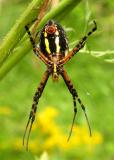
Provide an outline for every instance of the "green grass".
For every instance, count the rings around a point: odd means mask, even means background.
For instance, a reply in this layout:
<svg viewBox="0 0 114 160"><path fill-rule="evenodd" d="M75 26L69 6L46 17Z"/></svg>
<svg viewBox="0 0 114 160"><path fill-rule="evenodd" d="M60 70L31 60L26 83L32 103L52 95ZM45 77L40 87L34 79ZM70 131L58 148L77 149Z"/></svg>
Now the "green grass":
<svg viewBox="0 0 114 160"><path fill-rule="evenodd" d="M111 159L114 155L113 154L114 137L113 139L114 125L113 126L114 118L114 108L113 110L114 103L113 99L114 95L114 79L113 81L114 74L113 67L114 63L107 63L104 59L113 59L113 54L105 55L99 58L96 58L90 54L80 53L73 57L71 61L66 64L65 67L84 104L85 104L91 125L92 130L95 130L102 134L103 138L103 143L99 145L95 149L91 156L86 153L86 147L84 146L80 147L79 149L75 148L67 153L63 152L62 154L58 149L54 148L53 147L53 151L48 152L50 159L58 159L64 160L79 159L90 160L88 159L97 160L100 158L99 157L103 160ZM25 125L28 117L32 102L32 98L37 87L40 82L43 73L45 69L44 64L34 56L32 52L31 52L21 60L16 67L11 70L3 79L0 84L0 109L8 106L11 110L11 114L7 115L0 113L0 140L1 144L0 151L0 159L5 160L16 160L20 159L24 160L26 159L30 160L35 159L35 154L39 157L43 153L39 152L36 154L29 152L28 153L22 148L19 150L15 150L11 144L17 138L22 138L24 130ZM53 84L51 77L50 77L39 103L37 115L41 113L47 106L51 106L57 109L60 113L56 120L59 125L68 133L69 129L68 125L70 125L73 113L72 98L61 77L58 83ZM97 20L98 28L97 32L92 36L88 39L87 46L90 50L114 50L113 41L114 32L113 28L114 22L113 23L112 6L112 1L106 1L107 5L107 10L103 8L104 2L102 1L100 5L91 0L91 9L93 20L94 18ZM84 10L85 8L83 3L80 3L77 7L73 12L69 13L65 19L59 22L66 28L72 27L75 31L68 32L68 36L69 42L73 42L74 40L78 40L84 33L85 26L84 19ZM0 28L1 41L4 36L14 23L21 13L26 7L26 3L14 3L14 6L12 3L7 5L3 5L2 11L2 15L0 20L2 24ZM78 113L77 117L76 122L81 126L85 125L85 120L83 114L78 104ZM34 133L31 135L30 142L34 136ZM92 28L89 25L88 28ZM81 147L82 151L79 151ZM98 8L103 7L100 9Z"/></svg>

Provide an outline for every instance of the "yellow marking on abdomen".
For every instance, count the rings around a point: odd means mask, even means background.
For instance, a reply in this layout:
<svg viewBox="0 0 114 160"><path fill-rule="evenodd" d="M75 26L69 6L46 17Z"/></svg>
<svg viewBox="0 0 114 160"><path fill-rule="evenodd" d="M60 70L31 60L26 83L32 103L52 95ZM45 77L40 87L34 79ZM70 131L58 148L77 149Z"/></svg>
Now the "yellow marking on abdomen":
<svg viewBox="0 0 114 160"><path fill-rule="evenodd" d="M60 49L59 43L59 39L58 35L55 39L56 48L56 52L59 53Z"/></svg>
<svg viewBox="0 0 114 160"><path fill-rule="evenodd" d="M47 38L45 38L45 42L46 50L50 55L51 52L49 47L49 43Z"/></svg>
<svg viewBox="0 0 114 160"><path fill-rule="evenodd" d="M45 31L44 33L44 37L47 37L47 33Z"/></svg>
<svg viewBox="0 0 114 160"><path fill-rule="evenodd" d="M55 74L57 70L56 65L54 62L54 72Z"/></svg>

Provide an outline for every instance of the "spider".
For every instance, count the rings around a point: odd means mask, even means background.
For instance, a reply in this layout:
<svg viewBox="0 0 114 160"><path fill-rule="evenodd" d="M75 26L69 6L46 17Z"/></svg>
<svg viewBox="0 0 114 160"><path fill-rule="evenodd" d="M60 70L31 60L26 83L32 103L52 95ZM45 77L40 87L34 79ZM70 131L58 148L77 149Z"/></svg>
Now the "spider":
<svg viewBox="0 0 114 160"><path fill-rule="evenodd" d="M86 112L85 107L82 102L78 95L78 94L71 81L66 71L63 66L81 49L83 48L87 39L97 28L96 22L94 21L93 20L94 26L78 43L73 49L66 54L66 52L68 49L68 43L65 32L61 25L56 22L53 20L49 20L44 26L40 32L39 43L39 47L32 35L27 24L25 27L27 33L28 33L35 55L40 59L46 64L47 68L40 83L38 88L37 89L33 98L33 102L31 110L27 124L25 130L23 138L23 146L26 133L28 129L28 133L26 145L26 149L28 150L28 145L30 134L35 117L38 103L41 96L48 80L49 76L52 75L53 82L54 81L58 81L59 76L61 75L68 89L72 96L73 100L74 110L74 114L70 131L68 138L68 142L69 140L71 135L77 111L76 100L79 103L85 115L89 130L91 137L91 130L88 118ZM36 36L37 38L37 32L36 34L35 38Z"/></svg>

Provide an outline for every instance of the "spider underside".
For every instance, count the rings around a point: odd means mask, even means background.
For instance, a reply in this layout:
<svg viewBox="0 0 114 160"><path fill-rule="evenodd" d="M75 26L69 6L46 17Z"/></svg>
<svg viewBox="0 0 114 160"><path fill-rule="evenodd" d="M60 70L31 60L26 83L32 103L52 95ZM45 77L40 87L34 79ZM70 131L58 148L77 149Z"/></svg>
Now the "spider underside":
<svg viewBox="0 0 114 160"><path fill-rule="evenodd" d="M38 103L41 96L46 85L48 79L51 74L52 76L53 81L57 81L60 74L63 78L65 83L68 88L70 93L71 93L73 99L74 109L74 115L73 119L72 124L68 138L69 141L71 135L77 111L76 100L77 100L81 107L85 115L86 120L89 128L90 135L91 137L91 130L90 126L86 112L85 107L82 102L78 95L78 94L64 68L63 65L69 61L81 48L83 48L87 39L97 28L96 22L94 20L94 26L91 31L88 32L78 43L73 49L66 54L66 52L68 49L68 43L66 38L66 34L61 25L52 20L49 20L43 28L40 33L39 44L39 48L38 45L32 36L32 34L30 32L28 25L25 26L25 28L29 36L31 44L32 44L33 50L36 56L40 58L46 65L47 66L47 70L45 71L42 79L37 89L33 98L33 102L31 110L29 117L24 134L23 139L23 144L24 146L24 141L26 134L27 130L28 130L28 134L27 139L26 148L28 151L28 146L29 138L32 127L32 125L35 119L36 112ZM36 35L37 37L37 32ZM28 129L29 126L29 131Z"/></svg>

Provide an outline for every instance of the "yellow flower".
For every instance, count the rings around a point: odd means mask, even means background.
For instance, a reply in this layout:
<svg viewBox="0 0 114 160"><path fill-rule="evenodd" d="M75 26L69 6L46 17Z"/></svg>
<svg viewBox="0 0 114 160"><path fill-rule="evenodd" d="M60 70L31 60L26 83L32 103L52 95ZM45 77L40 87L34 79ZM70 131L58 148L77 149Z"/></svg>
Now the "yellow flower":
<svg viewBox="0 0 114 160"><path fill-rule="evenodd" d="M92 136L93 145L94 144L101 144L103 141L103 136L99 133L96 131L95 131Z"/></svg>
<svg viewBox="0 0 114 160"><path fill-rule="evenodd" d="M78 147L86 146L87 149L88 147L88 151L93 151L94 147L99 144L101 144L103 140L103 136L99 133L97 131L93 131L92 136L91 138L89 135L89 133L87 127L80 127L76 125L74 125L72 134L69 142L67 142L69 131L69 130L71 127L70 125L67 134L63 132L60 126L55 123L54 118L58 115L58 111L53 107L45 107L47 108L40 113L39 114L37 119L36 117L36 122L34 127L35 131L37 128L40 134L38 134L43 136L41 137L40 137L41 142L42 142L42 138L44 138L43 141L44 142L39 145L42 146L39 148L50 150L57 147L59 149L63 151L66 151L76 147L80 148ZM39 125L36 125L37 124Z"/></svg>
<svg viewBox="0 0 114 160"><path fill-rule="evenodd" d="M39 117L43 119L44 121L46 119L51 120L57 116L58 115L58 111L53 107L46 107L46 109L40 113Z"/></svg>
<svg viewBox="0 0 114 160"><path fill-rule="evenodd" d="M12 143L14 149L17 150L21 150L22 148L22 139L21 138L18 138L14 139L14 141Z"/></svg>
<svg viewBox="0 0 114 160"><path fill-rule="evenodd" d="M103 140L103 136L99 133L97 131L93 131L91 138L89 134L89 133L86 127L81 127L77 129L74 130L76 131L74 131L76 135L75 136L77 136L78 133L78 136L80 136L81 140L82 140L82 144L101 144ZM77 133L75 132L79 132Z"/></svg>
<svg viewBox="0 0 114 160"><path fill-rule="evenodd" d="M93 132L93 136L91 137L89 136L88 131L85 127L82 127L74 126L74 129L71 137L68 143L67 141L68 135L65 134L61 132L60 127L57 133L50 135L50 137L45 141L44 148L46 149L50 149L54 147L57 147L65 151L66 150L68 150L74 147L78 147L80 146L87 145L91 150L93 149L95 145L100 144L102 143L103 139L102 135L99 133L95 131Z"/></svg>
<svg viewBox="0 0 114 160"><path fill-rule="evenodd" d="M36 118L36 122L33 128L34 129L40 128L40 129L44 134L47 133L51 133L49 134L56 133L59 129L59 127L54 123L54 119L58 114L57 110L51 107L46 107L46 109L40 113L39 114Z"/></svg>
<svg viewBox="0 0 114 160"><path fill-rule="evenodd" d="M53 147L58 147L62 148L60 147L65 148L61 146L65 144L64 141L65 143L67 139L65 138L67 138L66 135L61 134L63 133L57 133L59 134L54 134L47 139L44 144L44 148L47 149L53 149Z"/></svg>
<svg viewBox="0 0 114 160"><path fill-rule="evenodd" d="M0 106L0 114L5 115L10 115L11 113L11 109L7 106Z"/></svg>
<svg viewBox="0 0 114 160"><path fill-rule="evenodd" d="M26 150L26 143L25 141L25 146L23 146L22 142L22 138L18 138L14 139L14 141L12 143L12 147L13 145L14 150L23 150L24 147ZM39 141L33 140L30 139L29 141L28 148L30 150L34 153L37 153L39 151L38 146L40 149L40 146L38 142Z"/></svg>

